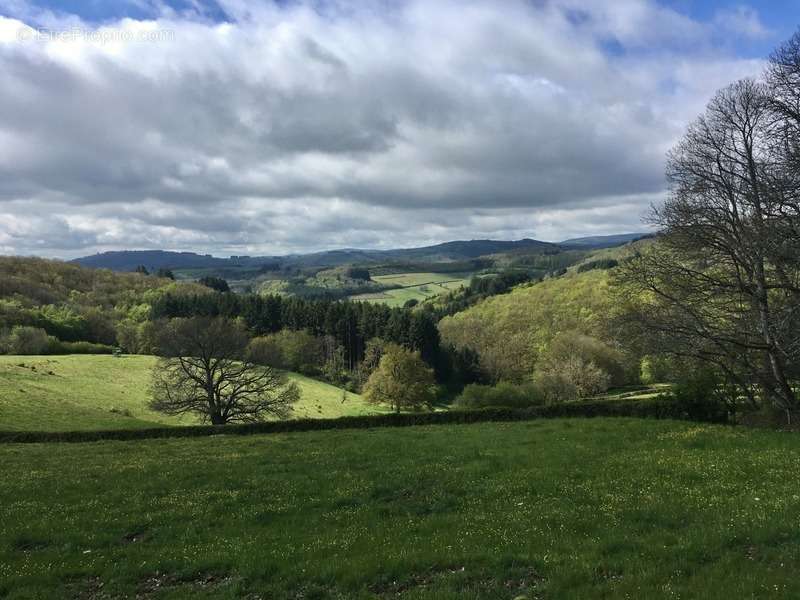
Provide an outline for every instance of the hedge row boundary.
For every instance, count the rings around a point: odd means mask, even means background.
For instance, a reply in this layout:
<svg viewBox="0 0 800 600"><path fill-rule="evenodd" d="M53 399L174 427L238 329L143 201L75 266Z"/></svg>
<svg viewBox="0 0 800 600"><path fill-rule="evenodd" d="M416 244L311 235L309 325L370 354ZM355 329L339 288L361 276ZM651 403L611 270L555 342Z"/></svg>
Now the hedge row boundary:
<svg viewBox="0 0 800 600"><path fill-rule="evenodd" d="M201 437L219 435L252 435L344 429L359 429L431 425L526 421L539 419L579 417L623 417L692 420L688 414L672 400L665 398L642 400L609 400L574 402L532 407L524 409L490 408L475 410L462 410L341 417L334 419L304 419L221 426L208 425L109 430L50 432L24 431L0 431L0 443L50 443L54 442L71 443L105 441L122 441L148 439Z"/></svg>

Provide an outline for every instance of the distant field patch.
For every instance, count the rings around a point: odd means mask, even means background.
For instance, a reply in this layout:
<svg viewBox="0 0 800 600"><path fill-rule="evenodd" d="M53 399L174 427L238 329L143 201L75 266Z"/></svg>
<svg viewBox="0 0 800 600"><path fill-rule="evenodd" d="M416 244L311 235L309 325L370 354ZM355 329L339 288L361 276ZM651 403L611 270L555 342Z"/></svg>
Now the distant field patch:
<svg viewBox="0 0 800 600"><path fill-rule="evenodd" d="M401 306L411 299L422 301L468 285L472 274L468 273L438 273L428 272L418 273L407 273L372 276L374 281L387 285L402 286L396 289L391 289L376 293L362 294L351 296L352 300L384 303L390 306Z"/></svg>
<svg viewBox="0 0 800 600"><path fill-rule="evenodd" d="M0 356L0 430L28 431L35 430L49 431L140 428L161 425L182 425L199 423L194 417L168 417L147 408L150 373L156 359L151 356L68 355L64 356ZM361 396L343 391L331 385L293 373L289 377L300 386L302 396L294 411L295 418L326 418L382 412L379 408L366 403Z"/></svg>
<svg viewBox="0 0 800 600"><path fill-rule="evenodd" d="M426 272L418 273L414 272L412 273L405 273L373 276L372 279L381 283L390 284L394 284L406 287L411 286L417 286L429 283L436 283L458 281L463 281L472 275L468 273L442 273Z"/></svg>

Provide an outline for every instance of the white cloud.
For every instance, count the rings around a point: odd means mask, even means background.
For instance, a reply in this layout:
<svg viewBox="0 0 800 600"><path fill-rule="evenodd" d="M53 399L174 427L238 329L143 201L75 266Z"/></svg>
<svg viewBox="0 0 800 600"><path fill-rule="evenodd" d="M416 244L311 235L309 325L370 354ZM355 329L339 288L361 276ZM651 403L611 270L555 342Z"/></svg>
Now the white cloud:
<svg viewBox="0 0 800 600"><path fill-rule="evenodd" d="M745 10L702 24L647 0L577 2L573 0L485 2L413 1L380 11L377 3L326 3L324 12L296 3L287 7L231 0L221 3L231 22L210 23L201 8L184 15L152 3L153 21L124 20L92 27L74 18L37 13L17 0L15 14L37 25L43 18L56 33L59 23L77 33L68 39L18 39L15 32L26 26L18 19L0 19L0 247L5 251L76 255L102 248L160 247L221 252L275 253L341 246L397 246L473 237L538 237L548 239L641 228L637 217L663 190L663 156L716 88L737 77L757 74L762 63L728 56L707 43L710 28L754 27L758 16ZM609 39L623 46L624 53L607 51Z"/></svg>
<svg viewBox="0 0 800 600"><path fill-rule="evenodd" d="M718 11L714 19L714 24L726 31L736 35L743 36L752 39L763 39L770 36L772 32L761 20L759 14L754 8L745 5L741 5L731 9Z"/></svg>

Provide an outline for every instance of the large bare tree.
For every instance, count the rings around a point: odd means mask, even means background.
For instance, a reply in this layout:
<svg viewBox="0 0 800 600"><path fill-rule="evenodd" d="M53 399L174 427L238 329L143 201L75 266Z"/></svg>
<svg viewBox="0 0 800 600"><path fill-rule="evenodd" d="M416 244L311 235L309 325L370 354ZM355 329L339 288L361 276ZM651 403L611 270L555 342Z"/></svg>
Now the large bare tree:
<svg viewBox="0 0 800 600"><path fill-rule="evenodd" d="M789 412L798 404L789 381L800 350L800 332L798 328L799 255L787 249L797 247L798 205L792 200L799 189L793 169L787 167L785 140L779 140L783 116L776 112L772 87L744 79L720 91L669 156L667 172L671 193L664 205L653 210L651 220L662 230L657 244L621 267L619 277L631 294L634 319L659 349L707 361L717 366L753 400L756 390Z"/></svg>
<svg viewBox="0 0 800 600"><path fill-rule="evenodd" d="M290 413L292 404L299 399L299 390L295 384L288 382L284 373L270 367L255 364L247 359L246 350L249 339L243 327L237 322L222 318L195 317L171 320L160 336L159 348L161 357L153 373L151 408L172 415L192 413L216 425L262 421L270 417L285 418Z"/></svg>

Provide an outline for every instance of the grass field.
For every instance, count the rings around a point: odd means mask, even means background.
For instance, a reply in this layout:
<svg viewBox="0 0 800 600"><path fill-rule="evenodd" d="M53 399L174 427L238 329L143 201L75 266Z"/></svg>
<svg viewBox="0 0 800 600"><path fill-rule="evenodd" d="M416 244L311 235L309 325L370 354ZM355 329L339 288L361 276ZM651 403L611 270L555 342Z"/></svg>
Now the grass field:
<svg viewBox="0 0 800 600"><path fill-rule="evenodd" d="M359 294L350 298L353 300L363 300L384 303L391 306L402 306L409 300L414 299L420 301L443 294L469 284L471 274L455 273L407 273L372 276L373 281L385 284L403 286L396 289L391 289L376 293Z"/></svg>
<svg viewBox="0 0 800 600"><path fill-rule="evenodd" d="M65 356L0 356L0 430L78 430L152 427L159 424L177 425L197 423L197 419L188 416L169 417L147 409L149 377L156 358L149 356L69 355ZM360 396L349 393L343 398L342 389L296 374L289 375L300 387L302 395L294 410L294 417L315 417L324 418L380 412L378 408L367 404Z"/></svg>
<svg viewBox="0 0 800 600"><path fill-rule="evenodd" d="M796 435L663 421L579 420L319 432L246 437L0 446L4 477L0 492L0 598L220 598L412 599L613 598L800 598L800 498L795 477L800 451Z"/></svg>

